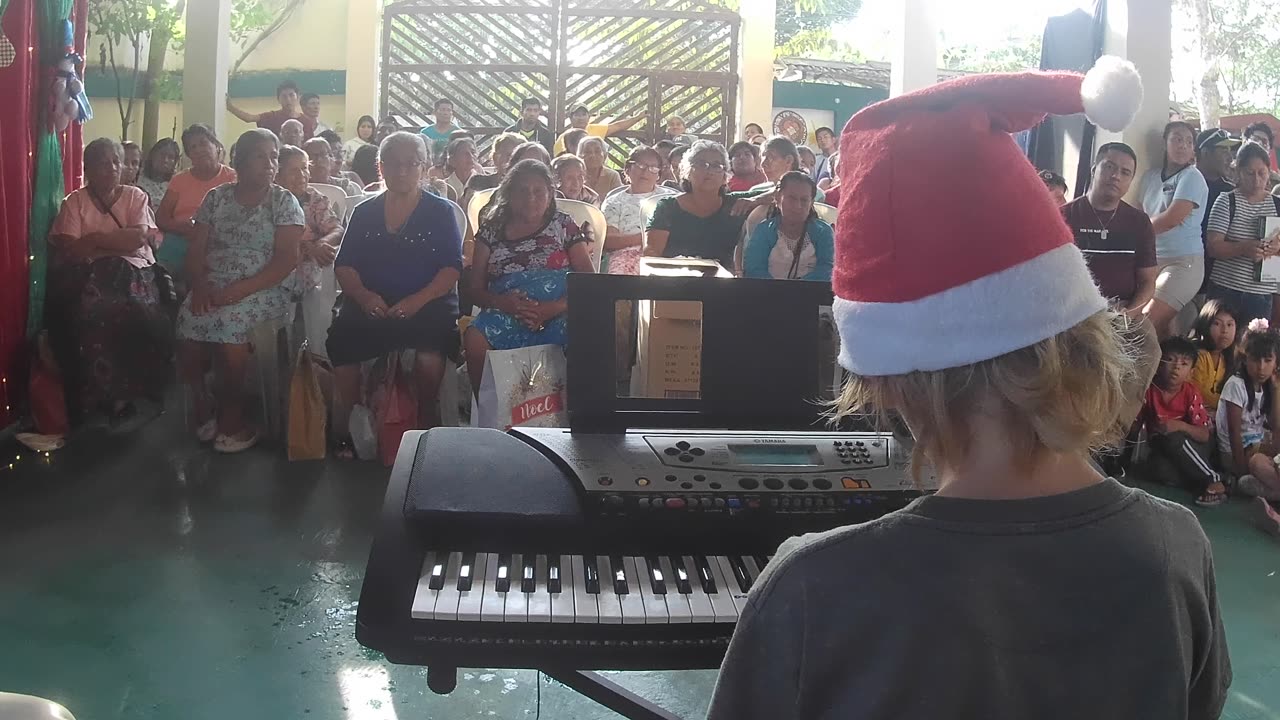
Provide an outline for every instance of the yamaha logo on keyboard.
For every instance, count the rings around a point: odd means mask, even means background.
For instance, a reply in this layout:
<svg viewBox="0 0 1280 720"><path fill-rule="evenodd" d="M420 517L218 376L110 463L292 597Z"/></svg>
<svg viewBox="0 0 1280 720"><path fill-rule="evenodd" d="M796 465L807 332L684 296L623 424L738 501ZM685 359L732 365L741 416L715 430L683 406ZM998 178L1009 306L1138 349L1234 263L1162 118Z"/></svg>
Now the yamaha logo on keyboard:
<svg viewBox="0 0 1280 720"><path fill-rule="evenodd" d="M787 444L787 440L775 439L753 439L752 442L756 444Z"/></svg>

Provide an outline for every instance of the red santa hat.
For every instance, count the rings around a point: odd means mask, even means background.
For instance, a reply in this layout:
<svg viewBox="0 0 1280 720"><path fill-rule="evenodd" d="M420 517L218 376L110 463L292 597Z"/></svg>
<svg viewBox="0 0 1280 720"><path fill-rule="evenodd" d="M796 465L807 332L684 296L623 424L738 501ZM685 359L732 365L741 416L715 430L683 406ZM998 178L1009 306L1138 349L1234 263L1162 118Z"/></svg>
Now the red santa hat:
<svg viewBox="0 0 1280 720"><path fill-rule="evenodd" d="M872 105L849 119L840 140L842 197L835 234L834 313L842 337L841 364L855 374L881 376L965 366L1026 347L1065 331L1107 307L1070 232L1037 172L1009 134L1032 128L1048 114L1083 113L1098 126L1118 132L1131 121L1142 99L1142 83L1132 63L1104 56L1088 74L1028 72L965 77Z"/></svg>

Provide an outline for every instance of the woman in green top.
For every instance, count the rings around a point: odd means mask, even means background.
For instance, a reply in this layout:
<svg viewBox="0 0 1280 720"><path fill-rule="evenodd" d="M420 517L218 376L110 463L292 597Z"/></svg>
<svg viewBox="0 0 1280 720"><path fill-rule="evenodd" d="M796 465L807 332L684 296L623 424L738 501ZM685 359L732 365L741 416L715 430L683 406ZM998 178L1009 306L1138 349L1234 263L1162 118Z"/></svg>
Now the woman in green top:
<svg viewBox="0 0 1280 720"><path fill-rule="evenodd" d="M756 190L739 193L726 193L725 188L728 176L729 160L725 148L717 142L702 140L695 143L684 155L682 165L682 195L660 199L645 232L643 255L657 257L690 256L718 261L725 268L731 270L735 267L734 255L742 235L743 225L749 211L772 200L773 194Z"/></svg>

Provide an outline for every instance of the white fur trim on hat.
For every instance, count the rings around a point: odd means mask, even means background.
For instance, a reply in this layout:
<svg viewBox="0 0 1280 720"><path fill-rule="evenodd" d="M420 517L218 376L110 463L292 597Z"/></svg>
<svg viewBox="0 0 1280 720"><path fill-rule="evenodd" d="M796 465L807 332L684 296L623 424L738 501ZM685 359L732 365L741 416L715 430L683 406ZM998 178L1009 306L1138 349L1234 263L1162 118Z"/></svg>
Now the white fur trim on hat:
<svg viewBox="0 0 1280 720"><path fill-rule="evenodd" d="M1116 132L1122 131L1132 121L1140 106L1143 98L1142 80L1136 68L1131 62L1115 56L1102 56L1084 77L1080 89L1082 102L1087 118L1097 126Z"/></svg>
<svg viewBox="0 0 1280 720"><path fill-rule="evenodd" d="M977 363L1038 343L1074 326L1107 307L1077 246L1068 243L1020 264L918 300L897 303L852 301L836 297L832 310L841 339L840 364L851 372L866 376L898 375L914 371L933 371Z"/></svg>

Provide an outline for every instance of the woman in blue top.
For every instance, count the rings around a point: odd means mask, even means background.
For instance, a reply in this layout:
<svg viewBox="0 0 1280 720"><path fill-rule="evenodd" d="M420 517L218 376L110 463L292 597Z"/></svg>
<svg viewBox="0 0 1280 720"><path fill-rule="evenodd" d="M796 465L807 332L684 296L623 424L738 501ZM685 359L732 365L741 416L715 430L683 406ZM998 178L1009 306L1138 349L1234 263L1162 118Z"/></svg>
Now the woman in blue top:
<svg viewBox="0 0 1280 720"><path fill-rule="evenodd" d="M460 341L457 330L459 307L456 286L462 272L462 237L452 204L421 189L419 183L429 166L429 155L423 135L400 131L385 138L379 149L379 162L387 190L355 208L335 262L335 275L341 290L327 338L327 352L335 370L339 399L335 412L335 427L345 430L353 401L359 396L361 362L404 350L415 350L414 385L421 428L439 425L437 395L446 370L445 359L456 356ZM351 450L340 442L337 456L348 458Z"/></svg>
<svg viewBox="0 0 1280 720"><path fill-rule="evenodd" d="M1207 211L1208 187L1203 175L1195 166L1194 131L1186 122L1176 121L1166 125L1163 135L1166 147L1163 167L1146 172L1142 182L1142 205L1151 220L1156 236L1157 265L1158 271L1155 296L1146 306L1146 313L1162 340L1170 334L1170 324L1184 305L1191 301L1199 291L1204 277L1204 247L1201 228L1204 215ZM1105 234L1108 219L1105 215L1099 219Z"/></svg>
<svg viewBox="0 0 1280 720"><path fill-rule="evenodd" d="M803 171L791 171L782 176L778 184L776 206L770 209L768 218L757 226L747 242L743 258L745 276L755 278L796 279L830 282L833 266L834 248L832 227L818 218L814 210L814 204L817 188L811 177Z"/></svg>

